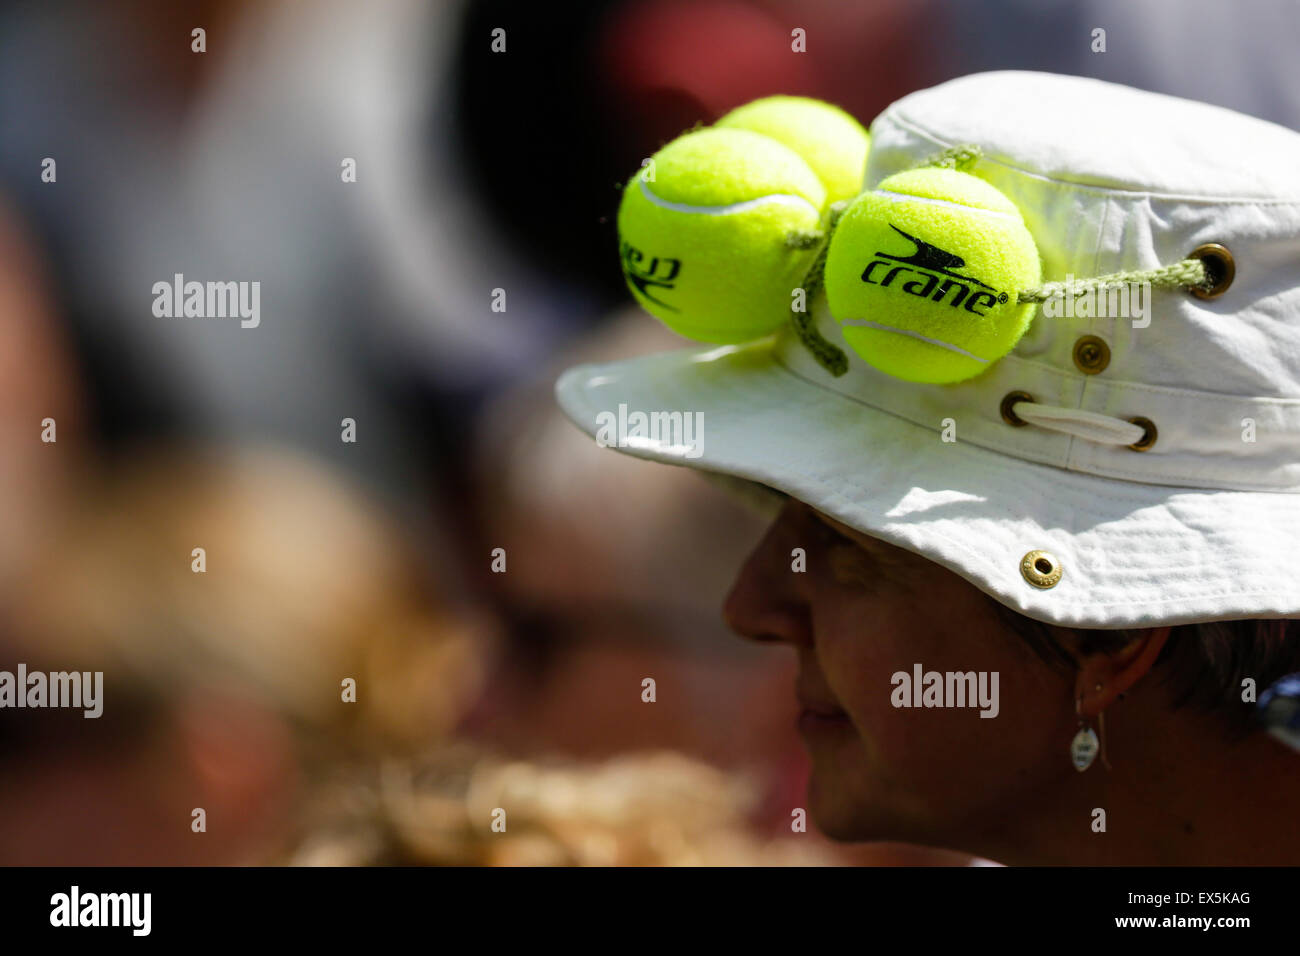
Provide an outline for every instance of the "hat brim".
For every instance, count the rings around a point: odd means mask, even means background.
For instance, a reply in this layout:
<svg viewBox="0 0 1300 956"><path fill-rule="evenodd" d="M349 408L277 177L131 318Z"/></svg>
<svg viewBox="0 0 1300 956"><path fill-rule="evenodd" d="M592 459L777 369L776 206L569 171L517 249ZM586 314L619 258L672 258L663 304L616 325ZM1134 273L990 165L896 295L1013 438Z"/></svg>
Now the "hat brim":
<svg viewBox="0 0 1300 956"><path fill-rule="evenodd" d="M585 432L596 437L619 411L702 413L695 448L671 436L624 435L617 450L637 457L748 479L788 494L856 529L921 555L965 578L1002 603L1030 617L1067 627L1120 628L1245 618L1300 616L1300 592L1293 576L1277 571L1294 561L1300 518L1300 495L1171 487L1100 477L1022 460L963 441L943 442L931 430L822 386L782 363L769 339L738 346L678 351L567 370L555 389L563 411ZM1035 549L1050 552L1063 570L1058 582L1047 590L1033 585L1020 571L1023 557Z"/></svg>

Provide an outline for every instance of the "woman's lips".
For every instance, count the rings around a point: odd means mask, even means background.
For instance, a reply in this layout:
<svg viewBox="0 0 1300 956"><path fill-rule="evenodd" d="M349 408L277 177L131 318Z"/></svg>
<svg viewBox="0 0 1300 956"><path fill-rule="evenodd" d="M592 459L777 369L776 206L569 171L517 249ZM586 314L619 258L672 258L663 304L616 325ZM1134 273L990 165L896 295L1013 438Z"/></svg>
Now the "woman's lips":
<svg viewBox="0 0 1300 956"><path fill-rule="evenodd" d="M808 702L800 700L801 709L798 720L799 730L804 733L819 733L847 729L850 725L848 714L836 705L817 702Z"/></svg>

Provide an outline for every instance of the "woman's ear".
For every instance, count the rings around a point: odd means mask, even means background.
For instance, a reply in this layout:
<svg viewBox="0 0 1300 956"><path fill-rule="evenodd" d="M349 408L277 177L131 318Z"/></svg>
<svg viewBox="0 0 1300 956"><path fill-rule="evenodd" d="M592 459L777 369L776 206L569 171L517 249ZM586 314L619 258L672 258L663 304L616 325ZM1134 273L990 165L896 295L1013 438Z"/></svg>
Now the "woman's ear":
<svg viewBox="0 0 1300 956"><path fill-rule="evenodd" d="M1118 650L1110 653L1096 653L1081 657L1074 692L1082 716L1095 717L1148 673L1163 649L1170 635L1171 626L1161 626L1144 630L1130 642Z"/></svg>

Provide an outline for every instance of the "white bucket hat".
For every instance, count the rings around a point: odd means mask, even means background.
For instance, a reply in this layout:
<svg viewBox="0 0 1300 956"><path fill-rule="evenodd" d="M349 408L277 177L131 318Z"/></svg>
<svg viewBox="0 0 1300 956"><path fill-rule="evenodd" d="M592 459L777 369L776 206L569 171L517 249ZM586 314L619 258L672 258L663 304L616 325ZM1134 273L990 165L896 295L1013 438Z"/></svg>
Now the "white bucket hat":
<svg viewBox="0 0 1300 956"><path fill-rule="evenodd" d="M893 378L862 361L847 345L822 295L810 307L819 334L845 351L850 368L837 378L821 366L789 326L769 338L737 346L697 348L568 370L555 387L565 414L594 437L613 416L662 411L696 414L702 427L689 445L671 435L621 434L619 445L628 454L743 478L780 490L861 531L922 555L959 574L1004 604L1036 619L1067 626L1121 628L1257 617L1300 617L1300 134L1232 111L1088 79L1022 71L972 75L903 98L875 119L865 189L944 150L973 143L984 155L968 170L998 188L1019 208L1040 252L1044 281L1153 269L1181 261L1207 243L1226 248L1213 262L1218 295L1208 299L1181 289L1153 291L1146 319L1038 315L1013 352L970 381L929 386Z"/></svg>

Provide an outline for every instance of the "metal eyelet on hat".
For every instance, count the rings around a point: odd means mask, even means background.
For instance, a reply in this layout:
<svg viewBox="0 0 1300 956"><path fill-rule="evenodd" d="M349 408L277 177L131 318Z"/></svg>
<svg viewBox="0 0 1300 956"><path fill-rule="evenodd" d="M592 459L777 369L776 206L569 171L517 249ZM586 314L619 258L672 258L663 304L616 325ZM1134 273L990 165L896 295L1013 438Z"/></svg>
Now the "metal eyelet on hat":
<svg viewBox="0 0 1300 956"><path fill-rule="evenodd" d="M1034 398L1029 393L1022 391L1012 391L1003 398L1000 408L1001 416L1005 422L1015 427L1026 426L1030 424L1015 414L1014 405L1020 402L1035 402Z"/></svg>
<svg viewBox="0 0 1300 956"><path fill-rule="evenodd" d="M1048 589L1054 587L1061 579L1063 572L1061 564L1052 553L1044 550L1031 550L1023 556L1020 567L1022 575L1029 584L1041 589Z"/></svg>
<svg viewBox="0 0 1300 956"><path fill-rule="evenodd" d="M1085 374L1097 374L1103 371L1108 367L1111 354L1108 344L1098 336L1092 335L1084 335L1076 341L1073 351L1073 360L1076 367Z"/></svg>
<svg viewBox="0 0 1300 956"><path fill-rule="evenodd" d="M1141 416L1128 419L1130 423L1140 426L1144 429L1144 435L1136 442L1125 447L1135 451L1144 452L1148 450L1156 443L1158 432L1155 424L1149 419Z"/></svg>
<svg viewBox="0 0 1300 956"><path fill-rule="evenodd" d="M1235 277L1235 260L1231 252L1224 246L1218 243L1207 243L1198 247L1190 253L1188 258L1200 259L1204 264L1210 285L1206 287L1197 287L1190 290L1193 295L1204 300L1215 299L1224 293L1231 285Z"/></svg>

